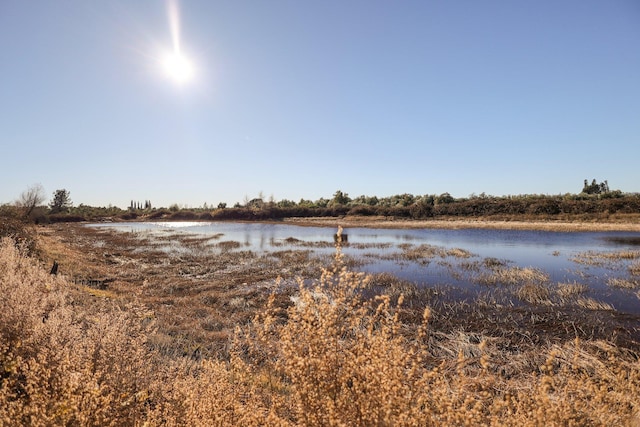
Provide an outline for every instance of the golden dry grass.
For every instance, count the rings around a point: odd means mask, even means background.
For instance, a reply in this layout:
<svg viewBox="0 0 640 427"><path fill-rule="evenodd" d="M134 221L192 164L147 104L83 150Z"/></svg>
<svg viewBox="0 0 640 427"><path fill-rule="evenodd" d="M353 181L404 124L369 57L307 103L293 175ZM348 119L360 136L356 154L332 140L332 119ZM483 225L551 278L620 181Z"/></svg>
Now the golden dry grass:
<svg viewBox="0 0 640 427"><path fill-rule="evenodd" d="M636 289L640 288L640 282L634 279L618 278L612 278L607 279L607 284L612 287L616 288L627 289Z"/></svg>
<svg viewBox="0 0 640 427"><path fill-rule="evenodd" d="M601 301L595 299L590 297L579 297L576 301L579 306L591 310L598 310L611 311L615 309L611 304Z"/></svg>
<svg viewBox="0 0 640 427"><path fill-rule="evenodd" d="M531 304L552 305L553 303L551 300L552 292L548 286L540 283L529 282L517 288L514 293L517 298Z"/></svg>
<svg viewBox="0 0 640 427"><path fill-rule="evenodd" d="M570 300L588 291L588 286L583 284L574 282L575 283L558 283L557 286L556 292L562 301Z"/></svg>
<svg viewBox="0 0 640 427"><path fill-rule="evenodd" d="M549 278L548 274L538 269L531 267L520 267L516 266L512 267L502 266L497 266L487 273L481 273L475 277L475 282L485 285L492 285L503 284L507 285L528 284L539 284L548 282Z"/></svg>

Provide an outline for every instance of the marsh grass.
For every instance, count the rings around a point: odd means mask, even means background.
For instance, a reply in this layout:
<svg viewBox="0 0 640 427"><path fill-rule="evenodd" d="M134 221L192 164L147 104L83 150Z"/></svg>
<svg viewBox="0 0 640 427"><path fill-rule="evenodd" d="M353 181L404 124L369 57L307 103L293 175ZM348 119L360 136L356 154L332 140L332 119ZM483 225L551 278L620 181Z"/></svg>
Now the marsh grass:
<svg viewBox="0 0 640 427"><path fill-rule="evenodd" d="M492 271L480 273L474 278L475 282L484 285L496 285L500 284L509 285L515 285L523 283L528 284L538 284L547 283L549 280L549 275L541 270L531 267L522 267L516 266L510 267L506 267L499 263L496 267L492 268Z"/></svg>
<svg viewBox="0 0 640 427"><path fill-rule="evenodd" d="M412 262L423 266L427 266L436 259L438 263L443 263L445 259L449 258L466 259L475 256L470 252L460 248L448 248L426 244L422 244L417 246L409 243L403 243L396 246L402 251L379 255L378 258L386 260L391 260L399 263L403 262Z"/></svg>
<svg viewBox="0 0 640 427"><path fill-rule="evenodd" d="M608 303L603 302L590 297L586 297L582 296L583 297L578 297L576 301L578 306L591 310L599 311L600 310L607 311L611 311L615 310L614 306Z"/></svg>
<svg viewBox="0 0 640 427"><path fill-rule="evenodd" d="M640 251L634 250L622 250L624 251L604 252L589 251L580 253L571 258L570 260L579 264L595 266L605 266L611 263L616 263L626 261L637 260L640 256Z"/></svg>
<svg viewBox="0 0 640 427"><path fill-rule="evenodd" d="M575 282L571 283L558 283L556 292L562 301L567 301L572 300L585 293L588 292L589 288L587 285Z"/></svg>
<svg viewBox="0 0 640 427"><path fill-rule="evenodd" d="M628 268L629 273L634 276L640 276L640 262L633 262Z"/></svg>
<svg viewBox="0 0 640 427"><path fill-rule="evenodd" d="M640 288L640 283L638 280L632 279L613 277L607 279L607 285L615 288L626 289L636 289Z"/></svg>
<svg viewBox="0 0 640 427"><path fill-rule="evenodd" d="M531 304L554 305L551 299L552 295L552 292L548 286L544 284L532 282L528 282L518 287L514 292L516 297L521 300Z"/></svg>

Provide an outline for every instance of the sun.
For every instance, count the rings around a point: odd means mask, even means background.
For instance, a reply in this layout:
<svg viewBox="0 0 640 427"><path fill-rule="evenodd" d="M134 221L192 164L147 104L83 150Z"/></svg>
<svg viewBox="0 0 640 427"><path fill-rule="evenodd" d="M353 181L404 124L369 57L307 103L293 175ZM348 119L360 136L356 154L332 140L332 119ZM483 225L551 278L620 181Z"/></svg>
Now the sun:
<svg viewBox="0 0 640 427"><path fill-rule="evenodd" d="M195 75L195 69L191 60L180 53L172 52L165 55L162 60L162 68L166 77L179 84L186 84L193 80Z"/></svg>

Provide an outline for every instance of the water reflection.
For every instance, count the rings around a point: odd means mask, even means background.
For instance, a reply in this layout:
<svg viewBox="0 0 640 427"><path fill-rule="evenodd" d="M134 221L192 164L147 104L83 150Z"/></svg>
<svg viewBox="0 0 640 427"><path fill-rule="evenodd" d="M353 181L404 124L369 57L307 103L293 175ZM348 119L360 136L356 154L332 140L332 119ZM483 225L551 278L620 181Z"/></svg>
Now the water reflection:
<svg viewBox="0 0 640 427"><path fill-rule="evenodd" d="M562 232L511 230L465 229L421 229L411 230L350 228L343 231L350 237L343 247L344 254L358 261L358 268L369 273L389 273L423 286L453 286L481 291L481 285L477 284L478 269L485 273L492 271L485 260L505 260L508 266L541 270L547 275L550 284L567 283L587 284L592 295L613 304L619 311L640 312L640 279L632 272L640 272L640 233L624 232ZM93 223L92 227L107 227L122 231L137 233L146 238L156 235L168 236L172 233L185 233L212 239L208 240L209 250L249 250L257 252L276 252L285 247L310 250L319 255L331 254L334 250L334 228L320 227L306 227L280 224L216 222ZM601 258L585 255L589 253L605 253ZM170 246L167 250L184 250Z"/></svg>

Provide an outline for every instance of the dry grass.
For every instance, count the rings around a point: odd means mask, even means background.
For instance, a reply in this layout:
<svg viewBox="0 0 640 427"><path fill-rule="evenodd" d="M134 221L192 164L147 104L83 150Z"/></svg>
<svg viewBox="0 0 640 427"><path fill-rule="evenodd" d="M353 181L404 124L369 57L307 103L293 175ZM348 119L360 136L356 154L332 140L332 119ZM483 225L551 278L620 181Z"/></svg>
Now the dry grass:
<svg viewBox="0 0 640 427"><path fill-rule="evenodd" d="M562 301L565 301L573 299L587 292L589 288L588 286L583 284L574 282L575 283L558 283L556 291Z"/></svg>
<svg viewBox="0 0 640 427"><path fill-rule="evenodd" d="M397 245L401 250L401 252L382 256L383 259L407 261L415 262L424 265L428 265L433 259L438 258L442 259L450 257L462 259L466 259L473 256L472 252L459 248L448 248L426 244L417 245L417 246L407 243Z"/></svg>
<svg viewBox="0 0 640 427"><path fill-rule="evenodd" d="M548 286L540 283L528 282L516 289L514 293L517 298L531 304L552 305L551 297L552 293Z"/></svg>
<svg viewBox="0 0 640 427"><path fill-rule="evenodd" d="M495 285L499 284L510 285L515 285L523 283L528 284L539 284L548 282L549 278L548 274L538 269L531 267L520 267L516 266L512 267L500 266L496 266L491 272L478 274L475 278L475 281L480 284L487 285Z"/></svg>
<svg viewBox="0 0 640 427"><path fill-rule="evenodd" d="M462 303L436 309L426 306L415 323L402 320L415 311L407 310L403 295L365 298L363 293L372 278L347 270L339 246L333 264L316 280L300 280L295 303L284 304L280 294L272 293L265 308L253 309L254 319L237 328L223 357L205 356L192 339L181 342L168 334L159 321L161 310L176 306L177 313L192 315L195 326L204 322L219 330L205 305L224 310L227 317L254 304L255 299L234 292L229 298L210 287L196 296L203 305L185 312L196 299L181 296L185 290L175 289L173 298L157 292L163 303L150 310L138 304L125 304L123 295L117 298L95 298L62 277L50 276L42 266L5 239L0 248L0 425L92 425L203 426L216 425L339 426L489 425L500 426L572 425L632 425L637 422L640 397L640 366L637 353L600 340L533 341L534 333L524 331L522 344L515 348L512 342L481 327L477 330L441 331L437 328L458 312L470 313L477 318L466 318L458 325L483 324L503 320L511 325L513 313L471 311ZM145 290L158 292L160 276L148 276ZM185 267L199 274L213 274L184 258ZM527 272L524 286L545 284ZM546 313L526 314L532 321L546 323ZM206 282L193 281L192 286L205 287ZM388 287L398 286L387 277Z"/></svg>
<svg viewBox="0 0 640 427"><path fill-rule="evenodd" d="M16 248L5 238L0 245L0 308L3 312L0 325L0 425L114 425L133 424L144 417L145 410L143 402L152 385L153 356L146 350L145 343L150 332L147 313L139 307L96 306L75 308L73 295L68 289L72 286L63 279L49 275Z"/></svg>
<svg viewBox="0 0 640 427"><path fill-rule="evenodd" d="M616 310L611 304L596 300L590 297L579 297L576 302L579 306L590 310L594 310L599 311L597 310L611 311Z"/></svg>
<svg viewBox="0 0 640 427"><path fill-rule="evenodd" d="M634 276L640 276L640 262L633 262L628 268L630 274Z"/></svg>
<svg viewBox="0 0 640 427"><path fill-rule="evenodd" d="M626 289L636 289L640 288L640 283L638 280L622 278L612 278L607 279L607 285L615 288Z"/></svg>
<svg viewBox="0 0 640 427"><path fill-rule="evenodd" d="M580 253L570 259L579 264L597 266L603 266L611 263L640 259L640 251L634 251L624 250L626 251L602 252L596 252L592 251Z"/></svg>

